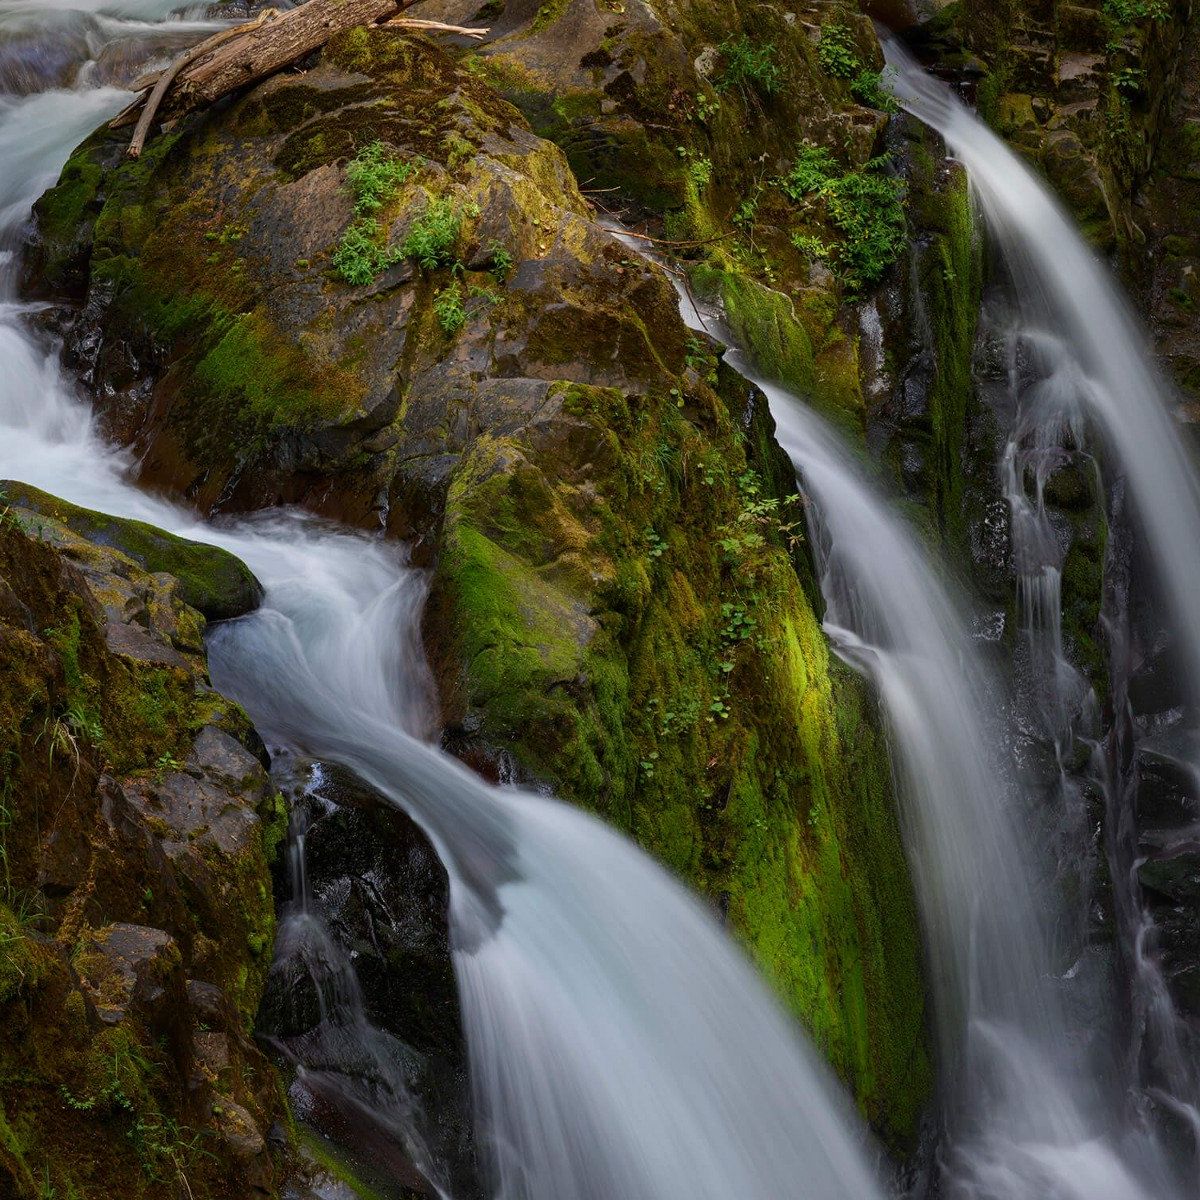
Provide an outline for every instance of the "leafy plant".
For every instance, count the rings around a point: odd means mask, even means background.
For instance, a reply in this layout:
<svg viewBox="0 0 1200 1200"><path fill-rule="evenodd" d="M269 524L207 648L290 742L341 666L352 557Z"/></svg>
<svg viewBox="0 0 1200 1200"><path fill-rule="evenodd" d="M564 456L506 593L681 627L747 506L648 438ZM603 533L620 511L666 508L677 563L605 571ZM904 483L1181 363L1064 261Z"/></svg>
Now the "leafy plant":
<svg viewBox="0 0 1200 1200"><path fill-rule="evenodd" d="M430 200L425 209L413 222L398 252L400 258L414 258L423 269L428 270L450 265L456 260L456 251L462 228L462 210L449 198L444 197Z"/></svg>
<svg viewBox="0 0 1200 1200"><path fill-rule="evenodd" d="M1170 13L1166 0L1104 0L1103 11L1109 19L1121 25L1129 26L1143 20L1165 20Z"/></svg>
<svg viewBox="0 0 1200 1200"><path fill-rule="evenodd" d="M648 548L647 554L650 559L654 560L662 557L669 547L667 543L652 526L648 526L645 532Z"/></svg>
<svg viewBox="0 0 1200 1200"><path fill-rule="evenodd" d="M768 99L774 96L782 89L783 71L775 61L775 46L771 43L754 44L749 37L743 35L740 39L727 41L719 47L726 64L717 87L722 90L732 86L745 90L752 88Z"/></svg>
<svg viewBox="0 0 1200 1200"><path fill-rule="evenodd" d="M833 23L823 27L818 48L818 60L826 73L837 78L852 79L864 69L851 31L845 24Z"/></svg>
<svg viewBox="0 0 1200 1200"><path fill-rule="evenodd" d="M801 232L795 232L791 238L791 242L797 249L811 258L821 260L828 258L831 252L831 248L817 236Z"/></svg>
<svg viewBox="0 0 1200 1200"><path fill-rule="evenodd" d="M466 323L466 313L463 301L463 294L460 282L455 278L452 282L438 292L434 299L433 306L442 329L448 335L452 335L460 330Z"/></svg>
<svg viewBox="0 0 1200 1200"><path fill-rule="evenodd" d="M346 231L332 257L334 267L345 282L357 286L364 286L371 283L398 260L396 253L380 243L382 232L378 222L371 218L363 218L354 222Z"/></svg>
<svg viewBox="0 0 1200 1200"><path fill-rule="evenodd" d="M514 263L512 255L504 244L494 239L489 243L487 250L491 263L491 273L498 282L504 281L511 273Z"/></svg>
<svg viewBox="0 0 1200 1200"><path fill-rule="evenodd" d="M360 217L375 213L385 205L416 170L415 164L400 159L382 142L377 140L360 150L347 166L347 185L355 198L355 211Z"/></svg>
<svg viewBox="0 0 1200 1200"><path fill-rule="evenodd" d="M779 186L786 196L793 201L798 202L819 191L842 173L842 167L827 148L806 143L800 147L790 171L780 181Z"/></svg>
<svg viewBox="0 0 1200 1200"><path fill-rule="evenodd" d="M886 174L886 160L874 158L859 169L844 169L825 148L806 145L801 147L791 171L778 183L783 194L816 217L824 217L843 236L831 252L840 276L847 287L855 291L877 282L906 244L906 230L902 200L905 194L903 181ZM802 243L793 241L803 249L815 248L815 242Z"/></svg>
<svg viewBox="0 0 1200 1200"><path fill-rule="evenodd" d="M884 88L881 73L864 67L851 81L850 88L852 94L860 103L880 111L889 112L897 112L899 107L894 97Z"/></svg>

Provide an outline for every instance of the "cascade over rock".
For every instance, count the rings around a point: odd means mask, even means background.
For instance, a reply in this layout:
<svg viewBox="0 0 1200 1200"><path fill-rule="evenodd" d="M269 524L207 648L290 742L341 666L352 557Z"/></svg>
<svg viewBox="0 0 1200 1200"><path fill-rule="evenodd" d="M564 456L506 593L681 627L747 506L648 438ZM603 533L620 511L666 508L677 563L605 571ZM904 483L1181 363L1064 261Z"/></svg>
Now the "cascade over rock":
<svg viewBox="0 0 1200 1200"><path fill-rule="evenodd" d="M54 318L112 436L137 448L140 477L221 513L286 501L415 539L417 558L434 568L425 637L439 687L447 748L492 775L510 768L604 814L711 899L888 1137L911 1140L928 1078L915 911L893 812L887 755L874 707L861 681L830 654L817 622L809 565L788 532L798 526L790 467L775 446L762 400L680 321L671 284L597 222L556 146L537 138L474 70L399 30L375 29L338 37L303 74L280 76L150 142L138 162L121 162L122 141L101 132L79 148L37 210L38 236L26 273L41 291L75 303ZM379 215L380 245L400 248L434 205L450 206L460 223L446 261L395 257L370 283L347 283L333 258L355 219L345 164L377 141L414 169ZM438 306L456 288L463 322L445 322Z"/></svg>

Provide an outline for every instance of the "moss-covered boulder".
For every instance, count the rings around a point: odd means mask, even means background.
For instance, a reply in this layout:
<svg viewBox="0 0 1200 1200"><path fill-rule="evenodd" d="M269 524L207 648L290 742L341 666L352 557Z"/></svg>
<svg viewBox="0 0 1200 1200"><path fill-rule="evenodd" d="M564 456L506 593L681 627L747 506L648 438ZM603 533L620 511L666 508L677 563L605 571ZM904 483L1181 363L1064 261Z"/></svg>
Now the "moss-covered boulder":
<svg viewBox="0 0 1200 1200"><path fill-rule="evenodd" d="M141 521L115 517L78 506L16 481L0 481L0 501L21 512L26 520L36 524L35 515L50 518L44 527L51 538L56 528L65 527L91 545L115 549L147 573L168 573L178 582L180 598L210 620L224 620L243 615L257 608L263 589L248 568L238 558L220 548L181 538Z"/></svg>
<svg viewBox="0 0 1200 1200"><path fill-rule="evenodd" d="M474 68L396 30L371 29L337 39L303 75L283 75L151 142L139 163L121 161L120 145L101 133L80 149L38 211L42 241L33 258L54 288L82 304L67 340L115 435L138 446L145 477L219 509L288 501L411 537L434 575L425 633L442 692L447 746L487 771L508 759L520 775L607 816L710 898L858 1096L865 1113L898 1144L911 1137L929 1084L917 923L895 819L886 750L874 706L858 678L834 660L819 627L791 469L777 449L764 402L682 323L670 281L600 225L558 148L539 138ZM95 175L82 207L66 196Z"/></svg>
<svg viewBox="0 0 1200 1200"><path fill-rule="evenodd" d="M283 1116L274 1072L248 1037L270 959L274 920L268 861L280 833L280 806L258 757L260 746L242 711L212 691L204 668L202 615L183 601L179 583L102 544L90 543L47 514L54 498L38 495L39 513L9 505L0 519L0 885L0 1194L26 1200L52 1195L157 1197L185 1178L196 1198L276 1194L289 1168L267 1148L266 1133Z"/></svg>

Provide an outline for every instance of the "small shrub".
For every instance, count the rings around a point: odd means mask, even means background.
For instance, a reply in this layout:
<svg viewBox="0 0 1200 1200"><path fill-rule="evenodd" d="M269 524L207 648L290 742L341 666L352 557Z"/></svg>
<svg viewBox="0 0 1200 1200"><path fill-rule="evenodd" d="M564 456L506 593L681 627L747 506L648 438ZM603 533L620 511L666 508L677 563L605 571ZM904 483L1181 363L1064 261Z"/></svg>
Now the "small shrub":
<svg viewBox="0 0 1200 1200"><path fill-rule="evenodd" d="M837 23L824 26L818 48L818 59L826 73L837 78L851 79L857 76L863 68L851 30L843 24Z"/></svg>
<svg viewBox="0 0 1200 1200"><path fill-rule="evenodd" d="M824 147L805 144L800 147L790 172L780 182L780 188L788 198L795 202L800 202L813 193L818 192L842 174L842 168L829 150Z"/></svg>
<svg viewBox="0 0 1200 1200"><path fill-rule="evenodd" d="M448 335L456 334L466 323L466 315L461 284L455 279L437 293L433 302L434 310L443 331Z"/></svg>
<svg viewBox="0 0 1200 1200"><path fill-rule="evenodd" d="M748 37L744 36L738 40L726 42L719 47L726 63L719 83L722 90L733 85L742 89L752 88L765 97L771 98L781 90L783 82L783 71L775 61L775 46L771 43L755 44Z"/></svg>

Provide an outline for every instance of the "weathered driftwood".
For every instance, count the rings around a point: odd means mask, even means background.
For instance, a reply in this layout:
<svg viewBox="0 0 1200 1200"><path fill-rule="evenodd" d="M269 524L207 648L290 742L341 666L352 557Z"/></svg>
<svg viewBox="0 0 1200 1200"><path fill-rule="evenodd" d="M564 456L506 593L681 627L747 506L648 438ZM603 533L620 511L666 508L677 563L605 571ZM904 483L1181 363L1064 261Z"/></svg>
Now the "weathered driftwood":
<svg viewBox="0 0 1200 1200"><path fill-rule="evenodd" d="M403 17L398 17L385 22L387 27L409 28L419 31L433 33L442 33L467 37L477 40L483 39L490 31L490 27L469 27L451 24L433 20Z"/></svg>
<svg viewBox="0 0 1200 1200"><path fill-rule="evenodd" d="M160 93L152 111L148 103L152 93L144 93L111 123L116 129L133 123L144 104L149 112L142 141L160 110L173 119L212 104L232 92L267 77L322 47L334 35L357 25L378 23L396 15L414 0L309 0L304 4L266 21L260 20L233 30L223 31L194 48L159 77L153 92ZM141 148L136 140L130 151L135 157Z"/></svg>
<svg viewBox="0 0 1200 1200"><path fill-rule="evenodd" d="M168 91L183 69L193 62L211 52L219 45L240 37L251 29L256 28L275 15L275 10L266 10L253 22L223 31L183 53L167 69L160 73L148 97L145 101L128 150L129 156L135 158L139 156L154 122L155 117Z"/></svg>

